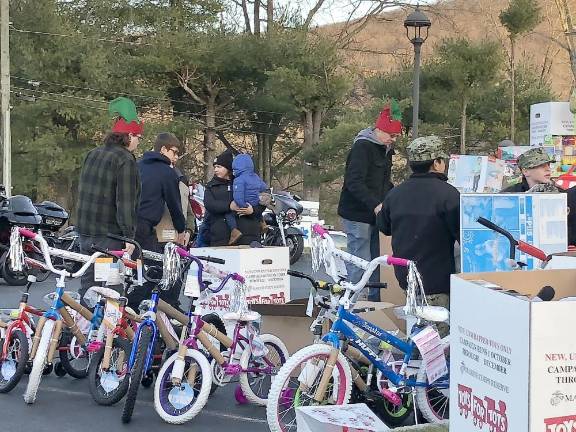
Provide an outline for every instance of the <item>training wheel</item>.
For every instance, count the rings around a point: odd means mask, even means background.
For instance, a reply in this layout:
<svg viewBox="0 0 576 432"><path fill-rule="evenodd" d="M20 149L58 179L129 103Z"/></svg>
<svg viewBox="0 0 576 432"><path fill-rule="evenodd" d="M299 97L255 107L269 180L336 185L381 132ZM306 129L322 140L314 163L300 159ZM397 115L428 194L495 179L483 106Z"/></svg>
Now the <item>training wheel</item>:
<svg viewBox="0 0 576 432"><path fill-rule="evenodd" d="M244 393L241 387L238 385L235 390L235 393L234 393L236 401L241 405L248 404L249 402Z"/></svg>

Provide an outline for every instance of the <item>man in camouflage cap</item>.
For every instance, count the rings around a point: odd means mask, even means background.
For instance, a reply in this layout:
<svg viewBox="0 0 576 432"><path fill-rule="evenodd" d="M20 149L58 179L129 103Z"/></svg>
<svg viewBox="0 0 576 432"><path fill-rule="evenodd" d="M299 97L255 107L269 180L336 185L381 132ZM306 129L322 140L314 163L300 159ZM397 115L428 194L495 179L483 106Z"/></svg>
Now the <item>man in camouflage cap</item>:
<svg viewBox="0 0 576 432"><path fill-rule="evenodd" d="M459 212L460 202L458 190L447 183L446 169L448 156L443 142L437 135L417 138L407 148L409 166L412 171L411 177L390 191L383 202L382 210L377 219L379 228L385 235L392 236L392 249L395 256L414 260L421 275L425 291L429 304L445 307L449 308L450 277L455 271L454 245L459 239ZM407 289L407 269L395 266L395 274L402 289ZM448 332L448 325L439 325L440 334L445 336Z"/></svg>
<svg viewBox="0 0 576 432"><path fill-rule="evenodd" d="M542 147L539 147L531 149L519 156L518 161L518 166L522 173L522 181L503 190L504 193L518 193L527 192L537 185L547 185L548 189L557 191L559 190L551 181L551 173L550 162L554 161Z"/></svg>

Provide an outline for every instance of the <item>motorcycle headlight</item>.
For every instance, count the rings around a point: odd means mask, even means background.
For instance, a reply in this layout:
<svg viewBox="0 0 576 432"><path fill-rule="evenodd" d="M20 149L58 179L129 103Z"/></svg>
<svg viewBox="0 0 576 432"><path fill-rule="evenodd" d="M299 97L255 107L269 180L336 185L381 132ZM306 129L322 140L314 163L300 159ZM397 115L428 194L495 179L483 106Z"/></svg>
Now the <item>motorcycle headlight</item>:
<svg viewBox="0 0 576 432"><path fill-rule="evenodd" d="M295 209L288 209L286 213L286 219L291 222L296 221L298 218L298 214Z"/></svg>
<svg viewBox="0 0 576 432"><path fill-rule="evenodd" d="M148 299L146 299L141 302L138 307L141 314L142 314L149 311L153 309L154 303L152 300Z"/></svg>
<svg viewBox="0 0 576 432"><path fill-rule="evenodd" d="M57 226L61 226L64 222L64 220L60 218L52 217L45 217L44 222L47 225Z"/></svg>

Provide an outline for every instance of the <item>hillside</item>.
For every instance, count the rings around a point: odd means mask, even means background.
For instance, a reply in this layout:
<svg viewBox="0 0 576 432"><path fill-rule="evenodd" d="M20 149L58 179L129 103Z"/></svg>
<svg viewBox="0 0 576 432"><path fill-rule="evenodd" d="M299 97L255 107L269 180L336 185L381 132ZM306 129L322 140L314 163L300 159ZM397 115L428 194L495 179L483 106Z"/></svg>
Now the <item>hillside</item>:
<svg viewBox="0 0 576 432"><path fill-rule="evenodd" d="M481 39L486 37L501 41L504 47L508 47L507 35L498 18L500 13L508 4L508 0L441 0L436 5L425 7L425 12L432 22L430 36L423 47L423 61L431 55L434 45L444 38L455 37L467 37L473 39ZM364 74L372 74L395 69L402 64L413 63L413 48L407 38L403 22L410 10L404 9L387 13L371 19L367 25L353 38L353 42L345 52L351 66L357 68ZM517 57L518 63L525 62L532 64L540 74L548 78L554 91L561 98L567 98L572 82L568 54L558 43L565 43L559 14L554 0L539 0L543 19L533 33L525 35L518 40ZM321 29L335 35L339 34L345 26L336 24ZM576 14L576 0L568 0L572 9Z"/></svg>

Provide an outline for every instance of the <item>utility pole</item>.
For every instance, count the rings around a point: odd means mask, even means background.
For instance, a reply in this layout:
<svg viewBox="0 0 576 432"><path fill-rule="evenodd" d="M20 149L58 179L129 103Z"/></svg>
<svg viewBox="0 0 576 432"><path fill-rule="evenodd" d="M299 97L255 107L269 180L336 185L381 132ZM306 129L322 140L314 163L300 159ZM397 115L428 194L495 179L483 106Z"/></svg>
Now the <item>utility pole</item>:
<svg viewBox="0 0 576 432"><path fill-rule="evenodd" d="M11 197L11 143L10 120L10 72L9 68L10 64L9 53L9 0L0 0L0 92L1 102L0 106L1 132L1 137L3 160L3 183L8 197Z"/></svg>

